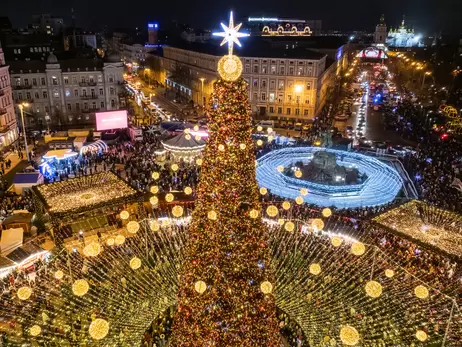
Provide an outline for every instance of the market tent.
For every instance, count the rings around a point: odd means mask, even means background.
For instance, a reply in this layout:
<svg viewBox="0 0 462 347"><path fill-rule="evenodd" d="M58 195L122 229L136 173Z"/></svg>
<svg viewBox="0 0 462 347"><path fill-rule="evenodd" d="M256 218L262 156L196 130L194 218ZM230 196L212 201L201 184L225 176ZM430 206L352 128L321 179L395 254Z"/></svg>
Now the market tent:
<svg viewBox="0 0 462 347"><path fill-rule="evenodd" d="M5 255L13 251L22 245L23 241L23 236L24 232L22 228L12 228L10 229L2 230L0 241L0 254ZM10 258L13 262L15 260Z"/></svg>
<svg viewBox="0 0 462 347"><path fill-rule="evenodd" d="M59 149L55 150L51 150L46 153L42 158L44 159L48 159L52 160L55 159L59 161L60 160L66 159L74 157L78 155L78 153L73 151L70 149Z"/></svg>
<svg viewBox="0 0 462 347"><path fill-rule="evenodd" d="M184 158L196 156L205 148L205 142L202 137L198 136L194 136L190 134L183 133L162 141L163 147L177 157L182 157Z"/></svg>
<svg viewBox="0 0 462 347"><path fill-rule="evenodd" d="M98 140L93 143L91 143L82 147L80 151L80 154L86 153L87 151L98 152L98 151L105 152L108 150L108 147L105 141L101 140Z"/></svg>
<svg viewBox="0 0 462 347"><path fill-rule="evenodd" d="M29 234L31 227L31 220L33 216L33 214L26 211L25 212L15 210L12 215L8 216L7 218L3 220L2 225L6 228L22 228L26 234Z"/></svg>
<svg viewBox="0 0 462 347"><path fill-rule="evenodd" d="M14 178L13 184L13 188L15 192L15 193L20 195L23 193L24 189L30 189L32 186L45 183L44 182L43 176L41 173L37 172L34 172L30 173L17 173Z"/></svg>

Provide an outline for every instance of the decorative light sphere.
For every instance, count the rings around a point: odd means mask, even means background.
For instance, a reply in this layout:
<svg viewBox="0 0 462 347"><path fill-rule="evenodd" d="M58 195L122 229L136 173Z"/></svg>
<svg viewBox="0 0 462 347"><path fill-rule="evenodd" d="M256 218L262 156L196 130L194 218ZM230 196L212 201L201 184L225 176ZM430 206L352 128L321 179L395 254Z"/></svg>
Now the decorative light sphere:
<svg viewBox="0 0 462 347"><path fill-rule="evenodd" d="M38 325L33 325L29 330L30 335L36 337L34 336L38 336L41 332L42 330L40 326Z"/></svg>
<svg viewBox="0 0 462 347"><path fill-rule="evenodd" d="M365 246L363 243L359 242L356 242L352 244L351 249L351 253L357 256L360 256L364 254L365 252Z"/></svg>
<svg viewBox="0 0 462 347"><path fill-rule="evenodd" d="M124 236L119 234L119 236L118 234L115 238L115 244L117 245L121 245L125 242L125 238Z"/></svg>
<svg viewBox="0 0 462 347"><path fill-rule="evenodd" d="M322 210L322 214L324 218L325 217L327 218L331 216L332 214L332 212L330 208L325 208Z"/></svg>
<svg viewBox="0 0 462 347"><path fill-rule="evenodd" d="M159 187L157 186L153 186L150 188L150 192L153 194L157 194L159 191Z"/></svg>
<svg viewBox="0 0 462 347"><path fill-rule="evenodd" d="M129 213L128 211L124 210L125 211L121 211L120 216L121 219L124 220L128 219L130 214Z"/></svg>
<svg viewBox="0 0 462 347"><path fill-rule="evenodd" d="M149 224L151 231L158 231L160 230L160 226L158 222L156 221L151 221Z"/></svg>
<svg viewBox="0 0 462 347"><path fill-rule="evenodd" d="M187 134L185 135L185 139L189 141L190 139L191 141L191 135Z"/></svg>
<svg viewBox="0 0 462 347"><path fill-rule="evenodd" d="M313 229L318 231L322 231L324 227L324 223L322 219L316 218L314 220L313 218L311 225Z"/></svg>
<svg viewBox="0 0 462 347"><path fill-rule="evenodd" d="M300 191L300 195L302 196L306 196L308 194L308 190L305 188L301 188Z"/></svg>
<svg viewBox="0 0 462 347"><path fill-rule="evenodd" d="M261 195L266 195L268 191L267 188L263 187L261 187L259 191Z"/></svg>
<svg viewBox="0 0 462 347"><path fill-rule="evenodd" d="M263 142L260 138L258 141L257 139L257 144L258 146L262 146L263 144Z"/></svg>
<svg viewBox="0 0 462 347"><path fill-rule="evenodd" d="M385 276L389 278L392 278L394 275L394 270L390 269L386 269L385 272Z"/></svg>
<svg viewBox="0 0 462 347"><path fill-rule="evenodd" d="M199 294L203 294L206 291L207 287L206 283L204 281L200 280L196 282L195 281L194 288Z"/></svg>
<svg viewBox="0 0 462 347"><path fill-rule="evenodd" d="M83 253L86 256L92 257L95 257L99 255L101 251L101 247L99 243L97 242L92 242L83 248Z"/></svg>
<svg viewBox="0 0 462 347"><path fill-rule="evenodd" d="M108 238L106 242L108 246L113 246L115 242L114 238Z"/></svg>
<svg viewBox="0 0 462 347"><path fill-rule="evenodd" d="M141 259L135 256L136 257L133 257L130 261L130 268L134 270L135 270L141 267Z"/></svg>
<svg viewBox="0 0 462 347"><path fill-rule="evenodd" d="M179 166L175 163L171 165L171 170L175 172L179 170Z"/></svg>
<svg viewBox="0 0 462 347"><path fill-rule="evenodd" d="M225 150L225 146L222 144L221 143L218 147L219 152L220 151L224 151Z"/></svg>
<svg viewBox="0 0 462 347"><path fill-rule="evenodd" d="M267 207L266 212L270 217L274 217L278 214L278 210L276 206L272 205L271 205Z"/></svg>
<svg viewBox="0 0 462 347"><path fill-rule="evenodd" d="M165 196L165 200L170 203L171 202L174 200L174 195L171 193L167 193Z"/></svg>
<svg viewBox="0 0 462 347"><path fill-rule="evenodd" d="M371 298L376 298L382 295L382 286L379 282L371 280L366 283L365 290L368 296L373 297Z"/></svg>
<svg viewBox="0 0 462 347"><path fill-rule="evenodd" d="M177 218L182 216L183 214L183 208L184 207L177 205L172 208L172 215Z"/></svg>
<svg viewBox="0 0 462 347"><path fill-rule="evenodd" d="M184 193L187 195L191 195L193 191L191 187L188 186L184 188Z"/></svg>
<svg viewBox="0 0 462 347"><path fill-rule="evenodd" d="M334 247L338 247L343 243L343 239L341 237L335 236L333 238L332 236L331 242Z"/></svg>
<svg viewBox="0 0 462 347"><path fill-rule="evenodd" d="M155 180L159 179L160 175L159 172L153 172L152 174L152 178Z"/></svg>
<svg viewBox="0 0 462 347"><path fill-rule="evenodd" d="M72 290L75 295L80 296L80 297L85 295L88 291L89 290L89 286L88 282L84 279L77 279L72 285Z"/></svg>
<svg viewBox="0 0 462 347"><path fill-rule="evenodd" d="M217 214L214 210L210 210L212 211L209 211L207 215L208 219L212 220L216 220L217 218Z"/></svg>
<svg viewBox="0 0 462 347"><path fill-rule="evenodd" d="M222 78L227 81L236 81L240 76L242 72L242 62L237 56L228 54L224 56L219 60L217 69L221 77Z"/></svg>
<svg viewBox="0 0 462 347"><path fill-rule="evenodd" d="M273 132L273 129L270 127L267 128L267 133L269 134Z"/></svg>
<svg viewBox="0 0 462 347"><path fill-rule="evenodd" d="M269 294L271 293L273 289L273 285L268 281L265 281L261 283L260 287L261 291L265 294Z"/></svg>
<svg viewBox="0 0 462 347"><path fill-rule="evenodd" d="M424 299L428 297L429 296L429 292L427 288L426 287L422 285L419 285L415 287L414 292L417 298Z"/></svg>
<svg viewBox="0 0 462 347"><path fill-rule="evenodd" d="M245 150L247 146L246 145L245 143L241 143L239 146L241 150Z"/></svg>
<svg viewBox="0 0 462 347"><path fill-rule="evenodd" d="M415 335L418 340L422 342L425 342L428 338L428 336L426 332L422 330L417 330Z"/></svg>
<svg viewBox="0 0 462 347"><path fill-rule="evenodd" d="M151 196L149 200L152 205L157 205L159 200L157 196Z"/></svg>
<svg viewBox="0 0 462 347"><path fill-rule="evenodd" d="M250 217L254 219L256 219L257 218L259 214L258 210L254 209L252 209L249 213Z"/></svg>
<svg viewBox="0 0 462 347"><path fill-rule="evenodd" d="M360 336L359 335L358 331L354 328L348 325L342 326L342 327L340 331L340 338L342 342L346 345L350 346L354 346L358 344Z"/></svg>
<svg viewBox="0 0 462 347"><path fill-rule="evenodd" d="M257 126L257 131L261 132L263 129L263 127L261 126Z"/></svg>
<svg viewBox="0 0 462 347"><path fill-rule="evenodd" d="M296 170L295 173L295 177L297 178L301 178L302 176L302 171L300 170Z"/></svg>
<svg viewBox="0 0 462 347"><path fill-rule="evenodd" d="M278 221L278 223L280 226L284 225L285 221L283 218L279 218Z"/></svg>
<svg viewBox="0 0 462 347"><path fill-rule="evenodd" d="M107 336L107 335L109 331L109 323L105 320L100 318L96 318L98 319L93 320L90 325L89 328L89 333L92 338L96 340L100 340Z"/></svg>
<svg viewBox="0 0 462 347"><path fill-rule="evenodd" d="M31 288L27 286L23 286L25 287L20 287L17 292L17 297L21 300L25 300L29 299L32 293L32 288Z"/></svg>
<svg viewBox="0 0 462 347"><path fill-rule="evenodd" d="M291 206L290 202L286 201L285 200L282 204L282 208L285 210L289 210Z"/></svg>
<svg viewBox="0 0 462 347"><path fill-rule="evenodd" d="M61 279L62 279L64 275L63 271L59 270L57 270L54 274L54 276L55 278L60 280Z"/></svg>
<svg viewBox="0 0 462 347"><path fill-rule="evenodd" d="M197 158L196 160L196 164L199 166L201 166L203 162L202 158Z"/></svg>
<svg viewBox="0 0 462 347"><path fill-rule="evenodd" d="M295 202L299 205L303 204L304 200L302 196L297 196L295 200Z"/></svg>
<svg viewBox="0 0 462 347"><path fill-rule="evenodd" d="M315 263L314 263L310 265L309 270L311 274L315 275L319 275L321 272L321 266L319 264Z"/></svg>
<svg viewBox="0 0 462 347"><path fill-rule="evenodd" d="M285 230L291 232L295 229L295 224L293 222L289 221L285 223Z"/></svg>
<svg viewBox="0 0 462 347"><path fill-rule="evenodd" d="M133 234L137 233L138 232L140 228L140 224L136 221L130 221L127 225L127 231Z"/></svg>
<svg viewBox="0 0 462 347"><path fill-rule="evenodd" d="M277 171L282 173L284 170L284 166L280 165L278 166L277 167Z"/></svg>

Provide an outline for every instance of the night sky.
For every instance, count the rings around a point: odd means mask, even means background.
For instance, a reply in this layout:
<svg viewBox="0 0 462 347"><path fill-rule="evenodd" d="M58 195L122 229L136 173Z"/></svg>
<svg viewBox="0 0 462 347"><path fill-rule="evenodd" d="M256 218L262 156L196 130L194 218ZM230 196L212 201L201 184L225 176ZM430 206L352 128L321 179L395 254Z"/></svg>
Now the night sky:
<svg viewBox="0 0 462 347"><path fill-rule="evenodd" d="M341 1L337 0L297 0L293 1L255 0L213 1L209 0L175 0L171 1L141 0L134 1L108 0L33 0L11 1L6 0L0 7L0 16L9 16L15 28L29 24L31 14L48 13L63 17L66 23L70 25L70 7L75 8L77 26L92 29L101 29L105 24L107 28L145 26L148 21L158 21L162 26L174 19L190 24L197 28L216 28L220 21L225 21L229 10L234 10L237 18L245 18L250 15L265 15L278 16L282 18L319 19L323 20L323 29L365 29L371 31L377 22L381 13L385 14L387 26L395 26L399 24L404 13L409 24L414 26L417 31L429 35L442 30L458 33L462 32L462 23L459 19L462 12L462 0L390 0L386 1L364 0Z"/></svg>

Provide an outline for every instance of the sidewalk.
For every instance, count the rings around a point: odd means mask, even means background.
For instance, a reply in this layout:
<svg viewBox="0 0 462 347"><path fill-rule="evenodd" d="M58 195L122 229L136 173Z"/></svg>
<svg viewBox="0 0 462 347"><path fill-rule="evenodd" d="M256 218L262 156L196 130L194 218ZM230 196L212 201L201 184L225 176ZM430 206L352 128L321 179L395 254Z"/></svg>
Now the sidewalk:
<svg viewBox="0 0 462 347"><path fill-rule="evenodd" d="M23 152L23 159L19 159L17 152L10 152L4 157L5 169L3 175L5 175L14 169L21 161L26 160L26 155L24 150ZM11 160L11 165L7 170L6 167L6 162L9 160Z"/></svg>

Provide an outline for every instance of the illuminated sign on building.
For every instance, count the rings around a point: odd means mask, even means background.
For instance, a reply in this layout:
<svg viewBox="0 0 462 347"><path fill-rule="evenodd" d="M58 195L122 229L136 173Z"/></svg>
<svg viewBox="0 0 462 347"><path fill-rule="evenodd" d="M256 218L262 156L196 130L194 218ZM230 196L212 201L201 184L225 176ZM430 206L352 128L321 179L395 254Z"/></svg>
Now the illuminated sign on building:
<svg viewBox="0 0 462 347"><path fill-rule="evenodd" d="M158 24L156 23L148 23L148 29L156 29L158 28Z"/></svg>
<svg viewBox="0 0 462 347"><path fill-rule="evenodd" d="M309 27L310 26L303 26L297 25L299 26L287 24L285 25L280 25L276 28L272 28L268 26L263 27L262 32L262 36L310 36L312 33Z"/></svg>
<svg viewBox="0 0 462 347"><path fill-rule="evenodd" d="M278 18L266 17L249 17L248 20L250 22L257 22L274 21L279 21L279 19Z"/></svg>

